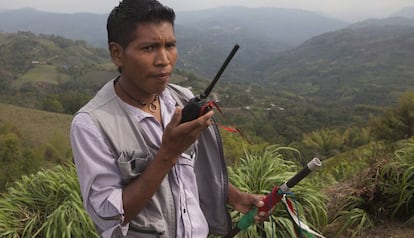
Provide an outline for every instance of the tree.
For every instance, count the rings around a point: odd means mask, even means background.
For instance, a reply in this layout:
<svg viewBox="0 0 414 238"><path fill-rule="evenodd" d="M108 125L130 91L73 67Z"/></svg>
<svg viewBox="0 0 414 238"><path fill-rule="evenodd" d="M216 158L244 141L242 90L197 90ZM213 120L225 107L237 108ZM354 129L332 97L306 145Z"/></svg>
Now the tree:
<svg viewBox="0 0 414 238"><path fill-rule="evenodd" d="M414 134L414 92L409 91L403 94L400 98L398 104L395 108L390 108L386 110L384 115L379 117L372 117L370 123L370 128L373 134L377 139L382 140L395 141L412 137Z"/></svg>
<svg viewBox="0 0 414 238"><path fill-rule="evenodd" d="M338 130L321 129L323 130L308 133L303 135L302 142L307 149L312 150L318 154L318 155L326 158L334 155L340 152L343 146L343 140L342 136Z"/></svg>
<svg viewBox="0 0 414 238"><path fill-rule="evenodd" d="M64 111L62 112L69 114L73 114L79 110L91 97L85 93L78 92L70 90L68 90L59 95L59 100L62 106Z"/></svg>
<svg viewBox="0 0 414 238"><path fill-rule="evenodd" d="M2 190L6 184L11 182L23 175L28 174L34 172L38 170L40 166L41 158L36 157L35 153L31 149L26 147L23 142L18 133L13 132L14 129L5 125L0 128L0 190Z"/></svg>
<svg viewBox="0 0 414 238"><path fill-rule="evenodd" d="M46 111L62 113L63 111L63 107L61 103L57 99L50 96L47 96L43 101L42 106L42 110L46 110Z"/></svg>

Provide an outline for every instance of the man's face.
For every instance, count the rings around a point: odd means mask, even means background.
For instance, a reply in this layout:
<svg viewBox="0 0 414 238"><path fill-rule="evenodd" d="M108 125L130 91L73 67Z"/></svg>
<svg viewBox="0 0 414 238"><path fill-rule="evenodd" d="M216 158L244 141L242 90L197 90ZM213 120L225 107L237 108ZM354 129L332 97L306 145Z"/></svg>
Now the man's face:
<svg viewBox="0 0 414 238"><path fill-rule="evenodd" d="M172 24L168 22L162 22L158 23L151 23L139 24L135 31L135 39L129 43L129 45L123 50L118 44L119 56L116 60L113 58L116 65L122 68L121 79L125 82L125 86L132 87L136 94L144 98L149 95L156 94L160 94L165 88L169 81L178 56L176 45L176 38Z"/></svg>

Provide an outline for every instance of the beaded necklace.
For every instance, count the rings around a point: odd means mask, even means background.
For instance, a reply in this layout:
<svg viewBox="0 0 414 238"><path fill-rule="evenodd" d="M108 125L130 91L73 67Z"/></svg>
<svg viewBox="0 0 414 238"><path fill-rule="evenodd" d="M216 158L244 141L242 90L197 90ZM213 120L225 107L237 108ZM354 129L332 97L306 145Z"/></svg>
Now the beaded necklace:
<svg viewBox="0 0 414 238"><path fill-rule="evenodd" d="M154 98L151 102L145 102L147 101L137 99L128 93L123 87L119 81L118 83L119 87L124 94L126 95L132 100L143 106L148 106L148 110L152 113L155 113L157 109L157 107L155 103L158 100L159 96L157 93Z"/></svg>

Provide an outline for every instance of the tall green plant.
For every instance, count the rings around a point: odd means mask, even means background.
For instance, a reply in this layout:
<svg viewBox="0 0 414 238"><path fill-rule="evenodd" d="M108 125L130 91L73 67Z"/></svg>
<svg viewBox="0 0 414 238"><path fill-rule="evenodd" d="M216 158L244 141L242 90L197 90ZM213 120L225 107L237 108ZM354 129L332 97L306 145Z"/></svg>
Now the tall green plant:
<svg viewBox="0 0 414 238"><path fill-rule="evenodd" d="M246 152L245 157L233 166L228 168L230 181L242 191L263 194L267 194L272 190L274 186L283 184L300 169L295 163L284 159L280 151L285 149L292 150L295 149L273 146L268 146L262 154L251 154ZM307 178L292 189L294 196L292 197L296 202L296 207L301 221L317 228L322 228L327 222L327 213L325 203L325 198L322 193L318 191L317 182L312 183L312 178ZM287 211L283 208L282 204L278 204L273 211L269 222L265 222L264 227L258 226L251 226L246 230L239 233L238 237L259 237L258 230L263 230L270 237L296 237L294 226L289 217ZM236 222L244 215L232 210L232 220Z"/></svg>
<svg viewBox="0 0 414 238"><path fill-rule="evenodd" d="M402 221L408 224L414 224L414 216L412 212L414 209L414 138L397 143L385 150L380 145L372 147L373 152L366 155L372 155L368 160L361 158L366 161L368 166L364 171L355 173L353 177L340 184L335 185L329 193L332 198L332 203L329 207L329 212L333 219L328 227L330 226L337 238L345 234L348 237L354 237L361 234L365 231L376 226L383 219L391 219ZM396 147L393 152L387 150ZM357 165L356 161L352 161L352 164ZM329 228L324 230L329 233Z"/></svg>
<svg viewBox="0 0 414 238"><path fill-rule="evenodd" d="M375 227L375 224L371 216L368 212L363 209L355 207L350 210L345 210L339 212L337 217L334 219L333 223L338 222L342 224L340 229L337 231L337 235L334 237L340 237L348 229L350 237L355 237L362 234L362 232L370 228Z"/></svg>
<svg viewBox="0 0 414 238"><path fill-rule="evenodd" d="M92 222L82 206L82 201L80 195L80 191L76 174L76 170L72 164L68 166L58 166L53 170L43 170L29 176L25 176L19 181L10 186L0 199L0 237L10 238L25 237L40 237L44 238L67 237L98 237Z"/></svg>
<svg viewBox="0 0 414 238"><path fill-rule="evenodd" d="M410 224L414 224L414 216L412 212L414 209L414 140L412 137L411 139L402 143L402 148L395 151L395 160L384 166L381 174L384 179L384 184L383 186L384 192L390 199L390 205L392 209L392 217L395 218L402 219Z"/></svg>

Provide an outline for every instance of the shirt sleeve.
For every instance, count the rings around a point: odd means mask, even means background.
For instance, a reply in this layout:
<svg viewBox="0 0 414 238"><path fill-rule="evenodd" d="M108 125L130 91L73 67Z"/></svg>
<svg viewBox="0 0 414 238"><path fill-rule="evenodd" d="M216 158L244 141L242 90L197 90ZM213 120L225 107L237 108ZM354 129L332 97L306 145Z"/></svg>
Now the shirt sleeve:
<svg viewBox="0 0 414 238"><path fill-rule="evenodd" d="M124 218L122 195L121 177L113 156L95 124L89 115L85 113L78 113L73 119L70 132L72 150L77 171L84 206L91 218L103 237L111 237L114 231L120 229L124 235L126 235L129 225L122 226Z"/></svg>

